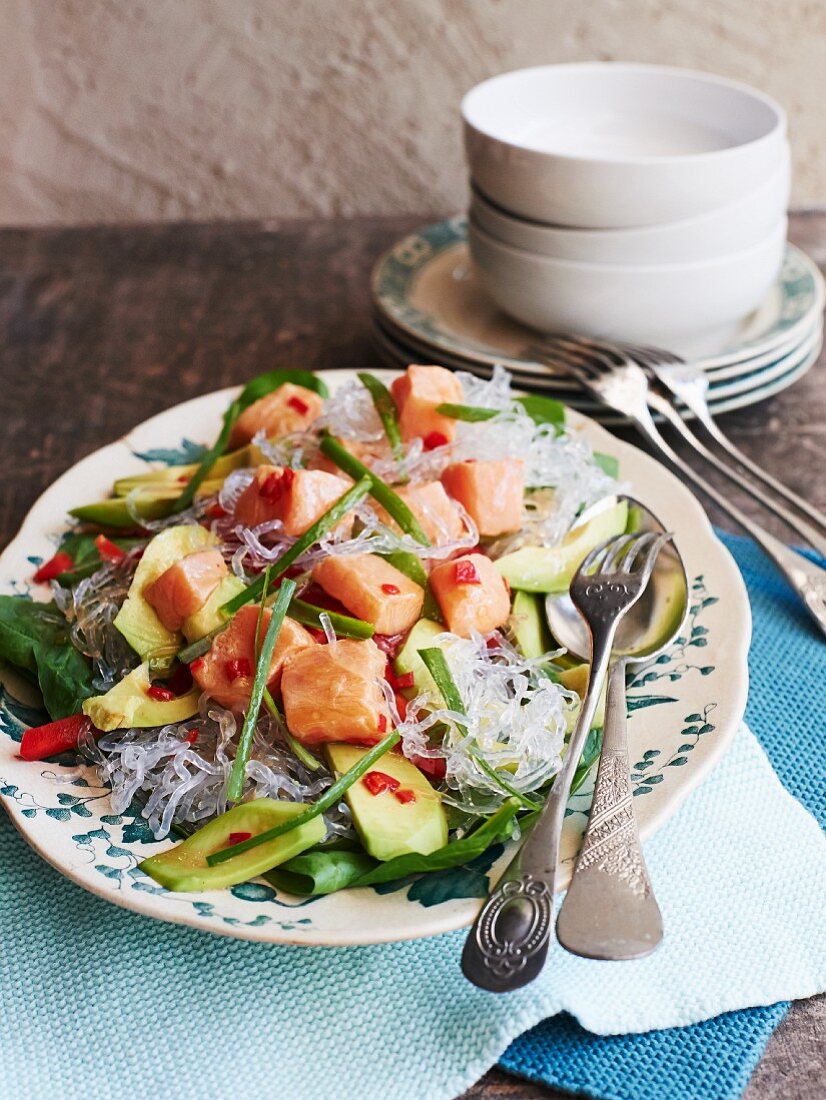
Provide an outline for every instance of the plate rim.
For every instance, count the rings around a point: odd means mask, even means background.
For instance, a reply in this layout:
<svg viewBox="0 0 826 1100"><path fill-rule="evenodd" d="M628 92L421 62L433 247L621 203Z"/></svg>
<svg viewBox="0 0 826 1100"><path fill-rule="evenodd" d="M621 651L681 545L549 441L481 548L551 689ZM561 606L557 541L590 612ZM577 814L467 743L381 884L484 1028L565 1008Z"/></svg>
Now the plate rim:
<svg viewBox="0 0 826 1100"><path fill-rule="evenodd" d="M168 923L179 924L248 941L305 946L361 946L425 938L470 926L482 900L469 898L457 913L445 912L440 920L436 906L428 911L432 919L400 934L393 927L362 929L346 932L315 930L312 926L298 934L275 923L262 925L228 924L190 909L158 911L153 904L154 895L140 892L120 893L83 873L86 864L76 867L61 860L46 844L47 830L39 829L18 811L11 796L0 794L0 801L17 830L33 850L62 875L89 892L124 909ZM572 429L595 434L594 445L617 452L621 462L623 453L631 452L636 460L667 479L673 492L682 499L703 534L703 545L713 546L719 556L720 569L729 574L733 617L742 624L732 643L734 663L738 672L729 700L731 715L727 725L719 726L706 751L657 812L647 817L640 827L643 840L655 833L674 815L691 792L708 776L728 749L743 719L749 690L748 657L752 627L751 610L747 590L732 555L718 537L698 499L665 466L641 449L615 437L603 426L574 409L569 409ZM172 412L180 413L206 400L230 399L242 389L237 385L206 393L171 406L140 422L123 435L80 459L55 479L34 501L16 534L0 555L0 570L17 555L31 529L49 528L63 487L85 468L96 467L108 457L123 459L123 446L134 453L130 440L139 433L146 433ZM324 377L353 378L355 371L329 369L316 372ZM400 372L392 369L378 372L390 380Z"/></svg>
<svg viewBox="0 0 826 1100"><path fill-rule="evenodd" d="M745 349L750 349L749 358L768 352L805 329L826 306L826 281L814 261L801 249L787 241L783 265L791 255L801 264L814 285L814 298L811 307L788 328L778 333L775 340L756 339L737 349L721 351L713 355L698 356L693 360L701 369L709 371L730 366L743 361ZM379 285L388 263L397 251L422 238L427 232L452 232L456 238L442 249L439 254L449 248L467 247L465 214L460 213L436 222L426 224L406 234L382 253L372 267L370 278L371 299L375 308L401 331L416 337L423 346L429 345L420 332L386 306L388 297ZM497 357L487 352L475 351L473 361L490 365L497 363L514 370L534 365L530 360L521 360L506 356ZM434 349L467 358L467 353L455 341L430 344Z"/></svg>

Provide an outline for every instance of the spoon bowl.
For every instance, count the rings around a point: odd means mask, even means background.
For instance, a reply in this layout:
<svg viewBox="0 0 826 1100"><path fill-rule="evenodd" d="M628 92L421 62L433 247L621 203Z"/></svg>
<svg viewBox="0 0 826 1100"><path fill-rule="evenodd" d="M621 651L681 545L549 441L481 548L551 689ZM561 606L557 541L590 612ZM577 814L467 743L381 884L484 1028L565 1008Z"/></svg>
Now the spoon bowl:
<svg viewBox="0 0 826 1100"><path fill-rule="evenodd" d="M680 556L672 541L663 546L657 558L649 584L642 596L620 623L613 651L614 656L631 664L644 662L662 653L676 638L687 617L689 606L688 579ZM590 650L590 641L586 625L567 592L559 595L552 594L546 598L545 609L548 625L555 640L577 659L587 661ZM620 501L626 501L629 509L629 532L665 534L665 527L648 508L630 496L621 495L599 501L580 515L577 526L586 522L604 509Z"/></svg>

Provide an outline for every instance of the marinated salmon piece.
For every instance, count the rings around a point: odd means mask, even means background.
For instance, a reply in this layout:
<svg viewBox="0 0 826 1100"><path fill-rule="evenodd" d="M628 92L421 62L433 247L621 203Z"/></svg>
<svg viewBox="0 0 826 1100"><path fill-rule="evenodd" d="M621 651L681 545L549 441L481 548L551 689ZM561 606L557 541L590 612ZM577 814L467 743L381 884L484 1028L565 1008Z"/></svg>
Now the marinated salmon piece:
<svg viewBox="0 0 826 1100"><path fill-rule="evenodd" d="M220 551L213 547L187 555L169 567L155 580L144 589L143 596L154 609L166 629L173 632L180 630L184 620L201 609L228 571Z"/></svg>
<svg viewBox="0 0 826 1100"><path fill-rule="evenodd" d="M190 665L193 677L203 691L221 705L231 709L243 709L249 701L256 665L256 628L258 617L258 607L247 605L239 610L224 631L215 638L209 651ZM277 692L285 663L301 651L318 645L302 625L285 616L280 628L267 679L267 685L272 693ZM262 642L270 621L271 611L265 608L262 618L261 635Z"/></svg>
<svg viewBox="0 0 826 1100"><path fill-rule="evenodd" d="M342 639L331 644L303 650L291 658L284 669L281 686L283 704L288 728L297 739L307 746L336 741L368 745L378 742L391 729L391 719L379 683L384 673L386 657L372 640L359 641Z"/></svg>
<svg viewBox="0 0 826 1100"><path fill-rule="evenodd" d="M264 464L257 468L252 482L240 496L235 506L235 517L240 523L251 527L275 519L282 520L285 534L299 537L351 487L351 482L342 477L319 470L297 470Z"/></svg>
<svg viewBox="0 0 826 1100"><path fill-rule="evenodd" d="M313 569L313 580L357 618L373 624L378 634L393 635L408 631L420 616L425 590L382 558L371 553L359 555L327 557Z"/></svg>
<svg viewBox="0 0 826 1100"><path fill-rule="evenodd" d="M451 372L440 366L410 365L402 377L396 379L391 385L391 392L398 409L401 434L404 441L418 437L422 438L427 449L432 449L453 440L457 421L436 412L437 406L443 403L460 403L462 399L461 383Z"/></svg>
<svg viewBox="0 0 826 1100"><path fill-rule="evenodd" d="M228 445L231 450L248 444L258 432L263 430L268 438L275 438L293 432L305 430L321 415L324 400L314 391L292 383L284 383L276 390L248 406L234 424Z"/></svg>
<svg viewBox="0 0 826 1100"><path fill-rule="evenodd" d="M463 533L464 525L460 513L440 482L432 481L413 486L396 487L395 491L407 504L433 545L438 546L457 539ZM398 526L383 509L376 508L380 521L395 530L399 530Z"/></svg>
<svg viewBox="0 0 826 1100"><path fill-rule="evenodd" d="M449 494L463 505L476 524L481 536L493 536L516 530L521 526L524 491L524 462L520 459L509 458L496 461L463 461L449 465L442 473L442 483Z"/></svg>
<svg viewBox="0 0 826 1100"><path fill-rule="evenodd" d="M449 630L462 637L469 637L473 631L486 635L506 622L510 612L510 596L508 586L489 558L482 554L472 553L436 566L430 575L430 584Z"/></svg>

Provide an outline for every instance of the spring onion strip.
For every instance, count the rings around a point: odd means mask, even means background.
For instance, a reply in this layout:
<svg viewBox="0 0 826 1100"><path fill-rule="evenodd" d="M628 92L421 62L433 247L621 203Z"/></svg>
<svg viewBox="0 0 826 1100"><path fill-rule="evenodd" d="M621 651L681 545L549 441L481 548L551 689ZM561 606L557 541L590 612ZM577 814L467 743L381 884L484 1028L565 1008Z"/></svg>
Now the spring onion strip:
<svg viewBox="0 0 826 1100"><path fill-rule="evenodd" d="M430 546L430 541L406 503L380 478L351 454L339 441L330 436L326 436L321 440L320 450L343 471L354 479L370 479L370 494L396 522L404 533L409 535L425 546Z"/></svg>
<svg viewBox="0 0 826 1100"><path fill-rule="evenodd" d="M337 525L343 517L349 511L371 491L371 480L365 476L355 484L341 497L279 558L272 565L272 577L274 581L285 572L297 559ZM247 603L260 597L263 585L263 575L245 589L222 606L220 610L224 616L229 617Z"/></svg>
<svg viewBox="0 0 826 1100"><path fill-rule="evenodd" d="M259 605L254 638L254 651L257 663L260 656L261 628L263 619L263 615L269 591L271 568L271 563L268 563L263 574L263 588Z"/></svg>
<svg viewBox="0 0 826 1100"><path fill-rule="evenodd" d="M252 745L254 730L261 704L269 670L278 635L290 601L295 591L296 586L294 581L288 579L283 582L273 608L270 620L257 662L249 702L241 732L230 778L227 794L228 800L238 802L243 794L246 768ZM266 597L266 585L263 596Z"/></svg>
<svg viewBox="0 0 826 1100"><path fill-rule="evenodd" d="M231 403L224 415L221 430L215 442L202 456L194 474L172 506L171 511L178 512L185 510L191 504L198 489L207 476L215 462L226 450L233 427L243 411L257 400L275 391L283 384L291 382L313 390L325 398L329 395L326 385L310 372L298 370L277 370L264 373L251 380Z"/></svg>
<svg viewBox="0 0 826 1100"><path fill-rule="evenodd" d="M337 803L348 789L373 767L376 761L400 741L400 733L394 730L362 757L360 761L346 772L311 805L303 812L282 823L247 840L208 855L206 861L209 866L214 866L272 840L302 825L328 810Z"/></svg>
<svg viewBox="0 0 826 1100"><path fill-rule="evenodd" d="M489 420L500 414L501 410L467 405L448 403L442 403L436 407L436 412L441 415L466 422L479 422Z"/></svg>
<svg viewBox="0 0 826 1100"><path fill-rule="evenodd" d="M396 404L388 388L374 375L367 372L358 372L358 378L369 392L386 434L396 461L401 465L405 457ZM405 474L404 481L408 480Z"/></svg>
<svg viewBox="0 0 826 1100"><path fill-rule="evenodd" d="M188 664L208 652L215 638L225 630L228 624L224 624L183 648L178 652L177 657L181 663Z"/></svg>
<svg viewBox="0 0 826 1100"><path fill-rule="evenodd" d="M449 710L466 715L464 704L459 691L453 678L443 652L437 648L429 648L418 651ZM531 810L539 810L539 804L524 795L484 760L476 748L472 747L470 752L483 771L503 790L511 796L518 799L522 805ZM462 733L468 734L466 728L461 726Z"/></svg>
<svg viewBox="0 0 826 1100"><path fill-rule="evenodd" d="M272 716L279 720L283 727L286 742L295 755L308 770L317 771L321 766L321 762L300 743L288 730L284 719L266 685L263 694L263 703Z"/></svg>
<svg viewBox="0 0 826 1100"><path fill-rule="evenodd" d="M422 617L441 623L443 622L441 611L431 589L427 573L419 557L410 551L398 550L377 555L388 562L415 583L424 589L425 595L421 613Z"/></svg>
<svg viewBox="0 0 826 1100"><path fill-rule="evenodd" d="M349 616L319 608L294 597L289 608L289 615L299 623L319 629L323 629L320 617L322 613L328 615L331 624L337 636L358 639L366 639L372 637L376 631L373 624Z"/></svg>

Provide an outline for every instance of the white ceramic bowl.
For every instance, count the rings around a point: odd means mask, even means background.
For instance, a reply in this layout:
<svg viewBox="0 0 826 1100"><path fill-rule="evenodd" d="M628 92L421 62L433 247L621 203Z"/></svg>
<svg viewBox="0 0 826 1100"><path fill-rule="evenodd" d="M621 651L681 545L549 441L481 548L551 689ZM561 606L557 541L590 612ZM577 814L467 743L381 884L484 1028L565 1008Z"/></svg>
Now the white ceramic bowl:
<svg viewBox="0 0 826 1100"><path fill-rule="evenodd" d="M474 225L469 225L469 243L473 260L490 295L501 308L517 320L542 331L562 331L624 340L676 346L700 336L725 336L729 330L759 304L777 276L784 252L787 223L783 217L762 241L748 249L721 258L684 264L654 265L587 264L555 259L503 244Z"/></svg>
<svg viewBox="0 0 826 1100"><path fill-rule="evenodd" d="M504 74L477 85L462 100L466 151L472 178L487 197L511 213L541 222L589 228L609 228L654 225L693 217L738 200L777 170L786 134L785 112L772 99L745 85L703 73L663 67L620 63L586 63L537 67Z"/></svg>
<svg viewBox="0 0 826 1100"><path fill-rule="evenodd" d="M578 262L633 265L686 263L722 257L748 248L763 240L786 213L790 186L790 156L786 146L779 166L772 176L741 198L705 214L675 222L638 228L599 230L552 226L516 217L491 203L474 187L469 211L471 220L480 228L502 243L558 259Z"/></svg>

